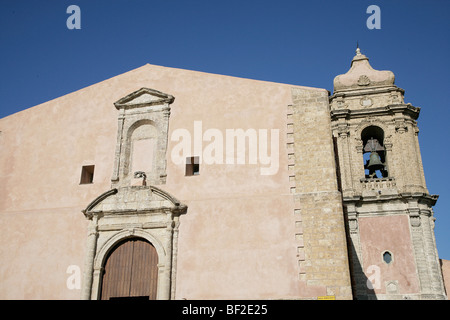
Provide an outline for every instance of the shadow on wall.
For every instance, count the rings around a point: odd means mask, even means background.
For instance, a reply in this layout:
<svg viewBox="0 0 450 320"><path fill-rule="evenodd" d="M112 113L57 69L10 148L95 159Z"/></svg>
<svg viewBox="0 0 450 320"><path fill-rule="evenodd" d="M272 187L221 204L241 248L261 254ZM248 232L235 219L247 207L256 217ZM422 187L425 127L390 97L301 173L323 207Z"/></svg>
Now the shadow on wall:
<svg viewBox="0 0 450 320"><path fill-rule="evenodd" d="M347 237L347 241L349 249L349 256L351 277L352 291L353 296L354 300L377 300L377 297L373 288L373 279L369 279L364 272L363 268L357 256L355 248L353 243L349 236Z"/></svg>
<svg viewBox="0 0 450 320"><path fill-rule="evenodd" d="M353 243L350 236L349 225L347 217L347 213L345 211L345 206L343 206L344 210L345 218L345 223L347 242L349 257L348 256L349 261L351 277L352 293L354 300L377 300L377 298L371 282L364 273L363 268L359 260ZM337 138L333 136L333 142L335 158L336 168L336 175L338 187L338 191L342 193L340 166L337 147Z"/></svg>

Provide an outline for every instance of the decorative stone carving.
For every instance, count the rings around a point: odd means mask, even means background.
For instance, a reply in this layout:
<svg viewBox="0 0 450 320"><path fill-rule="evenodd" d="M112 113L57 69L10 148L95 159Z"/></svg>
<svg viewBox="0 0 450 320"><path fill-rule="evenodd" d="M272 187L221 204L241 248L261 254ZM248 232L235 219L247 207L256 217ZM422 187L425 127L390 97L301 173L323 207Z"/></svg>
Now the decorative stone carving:
<svg viewBox="0 0 450 320"><path fill-rule="evenodd" d="M344 123L338 125L338 137L342 139L346 139L350 134L348 127L348 125Z"/></svg>
<svg viewBox="0 0 450 320"><path fill-rule="evenodd" d="M174 226L178 228L180 215L187 213L187 207L168 193L154 186L131 186L111 190L101 195L89 204L83 212L90 221L89 230L83 298L88 299L99 299L101 291L101 280L105 258L110 249L119 242L129 237L140 237L146 239L157 249L159 265L158 263L159 272L157 292L157 299L170 299L175 285L175 279L173 275L176 269L176 244L178 240L178 231L174 233Z"/></svg>
<svg viewBox="0 0 450 320"><path fill-rule="evenodd" d="M170 112L170 104L174 102L174 97L156 90L145 88L141 88L114 103L115 107L120 111L118 119L118 129L114 170L112 178L113 186L117 187L131 185L133 177L131 172L140 171L146 173L146 182L152 184L164 184L166 180L166 153L168 138L168 128Z"/></svg>
<svg viewBox="0 0 450 320"><path fill-rule="evenodd" d="M388 281L385 283L386 289L387 294L398 294L398 281L396 280L392 281Z"/></svg>
<svg viewBox="0 0 450 320"><path fill-rule="evenodd" d="M402 119L398 119L400 120L395 120L395 128L396 132L402 134L408 131L408 128L405 121Z"/></svg>
<svg viewBox="0 0 450 320"><path fill-rule="evenodd" d="M363 142L359 137L355 137L355 145L356 151L360 154L364 153L363 152Z"/></svg>
<svg viewBox="0 0 450 320"><path fill-rule="evenodd" d="M170 299L175 294L175 275L176 269L179 216L186 213L187 207L165 191L151 184L164 184L166 177L166 155L170 109L169 105L174 101L174 97L153 89L142 88L119 100L114 105L119 111L117 140L112 182L113 188L99 196L89 204L83 212L90 222L87 249L87 254L83 292L83 299L98 299L100 295L104 261L107 254L118 242L130 237L138 237L146 239L155 247L158 255L158 272L157 299ZM139 185L135 185L134 179L143 179Z"/></svg>
<svg viewBox="0 0 450 320"><path fill-rule="evenodd" d="M343 97L337 97L335 101L336 101L336 104L339 109L342 109L347 107L347 106Z"/></svg>
<svg viewBox="0 0 450 320"><path fill-rule="evenodd" d="M366 75L361 75L358 80L357 84L360 86L366 86L370 84L371 83L369 77Z"/></svg>
<svg viewBox="0 0 450 320"><path fill-rule="evenodd" d="M391 104L396 104L403 103L401 96L399 92L392 92L390 95L390 100Z"/></svg>
<svg viewBox="0 0 450 320"><path fill-rule="evenodd" d="M349 217L348 221L350 233L356 234L358 231L358 222L355 216L354 218L350 219Z"/></svg>
<svg viewBox="0 0 450 320"><path fill-rule="evenodd" d="M146 184L146 176L145 172L141 171L138 171L134 173L134 178L141 178L143 179L142 184L143 185L145 186Z"/></svg>
<svg viewBox="0 0 450 320"><path fill-rule="evenodd" d="M392 142L392 135L387 135L384 140L384 146L387 152L388 151L392 151L392 147L393 143Z"/></svg>
<svg viewBox="0 0 450 320"><path fill-rule="evenodd" d="M373 105L373 100L368 97L364 97L360 99L360 102L361 106L365 107L369 107Z"/></svg>
<svg viewBox="0 0 450 320"><path fill-rule="evenodd" d="M420 219L420 215L416 214L418 215L410 215L410 222L412 227L420 227L421 224Z"/></svg>

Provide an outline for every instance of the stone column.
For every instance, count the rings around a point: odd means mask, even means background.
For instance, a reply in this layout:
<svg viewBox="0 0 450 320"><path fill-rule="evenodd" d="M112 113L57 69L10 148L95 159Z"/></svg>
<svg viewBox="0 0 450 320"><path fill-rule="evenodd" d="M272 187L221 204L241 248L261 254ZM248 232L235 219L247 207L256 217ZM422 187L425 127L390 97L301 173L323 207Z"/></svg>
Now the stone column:
<svg viewBox="0 0 450 320"><path fill-rule="evenodd" d="M98 268L95 268L93 271L93 278L91 288L92 288L91 293L91 298L92 300L101 299L100 294L101 290L100 289L100 285L103 273L104 273L104 268L102 267Z"/></svg>
<svg viewBox="0 0 450 320"><path fill-rule="evenodd" d="M342 186L342 192L344 196L353 194L354 187L353 186L352 172L352 168L349 149L349 136L350 134L346 127L345 129L340 128L338 132L338 138L337 140L338 146L341 176L343 179L341 180Z"/></svg>
<svg viewBox="0 0 450 320"><path fill-rule="evenodd" d="M179 221L176 221L175 224L173 231L172 256L171 280L171 293L170 295L171 299L175 299L175 293L176 287L175 285L177 261L178 245L178 241L179 225Z"/></svg>
<svg viewBox="0 0 450 320"><path fill-rule="evenodd" d="M97 239L98 231L97 225L98 219L97 215L94 215L91 219L88 227L87 246L87 250L84 274L84 279L82 291L82 300L91 300L91 293L93 278L94 260L96 252Z"/></svg>
<svg viewBox="0 0 450 320"><path fill-rule="evenodd" d="M173 230L172 221L170 221L166 227L165 248L166 253L165 260L163 264L158 265L159 269L159 275L161 278L159 282L160 287L158 290L158 300L169 300L171 297L171 282L172 260L172 238Z"/></svg>

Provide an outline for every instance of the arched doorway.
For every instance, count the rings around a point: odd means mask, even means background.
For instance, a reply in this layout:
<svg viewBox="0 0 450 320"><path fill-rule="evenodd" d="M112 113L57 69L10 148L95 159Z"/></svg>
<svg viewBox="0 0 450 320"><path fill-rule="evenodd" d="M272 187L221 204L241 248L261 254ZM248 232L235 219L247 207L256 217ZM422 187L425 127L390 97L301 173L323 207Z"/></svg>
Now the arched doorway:
<svg viewBox="0 0 450 320"><path fill-rule="evenodd" d="M187 207L167 192L151 185L137 187L133 186L110 190L102 194L95 199L82 211L89 221L86 251L86 262L82 292L82 299L109 299L109 297L138 297L139 295L133 294L133 290L129 289L129 293L117 291L102 296L103 282L105 282L104 294L108 292L107 286L112 272L109 267L108 258L116 253L120 256L127 255L115 251L128 240L136 238L149 244L153 258L151 275L156 279L153 283L152 290L156 289L157 293L151 291L142 296L150 299L169 300L175 296L178 234L179 234L180 215L187 213ZM134 278L130 277L130 288L135 288L131 284ZM136 259L131 263L136 267ZM127 272L131 272L129 266Z"/></svg>
<svg viewBox="0 0 450 320"><path fill-rule="evenodd" d="M155 247L145 239L133 237L120 242L112 249L105 260L102 281L101 300L118 299L148 299L152 300L156 299L158 274L158 256Z"/></svg>

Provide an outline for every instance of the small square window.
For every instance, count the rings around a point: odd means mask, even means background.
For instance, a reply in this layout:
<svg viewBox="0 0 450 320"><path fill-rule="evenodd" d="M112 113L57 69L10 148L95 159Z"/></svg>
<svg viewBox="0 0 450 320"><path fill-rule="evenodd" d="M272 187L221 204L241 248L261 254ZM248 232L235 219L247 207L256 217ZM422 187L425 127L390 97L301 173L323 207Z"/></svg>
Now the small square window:
<svg viewBox="0 0 450 320"><path fill-rule="evenodd" d="M199 175L199 157L197 156L193 156L195 157L187 157L186 160L186 170L185 175L188 176Z"/></svg>
<svg viewBox="0 0 450 320"><path fill-rule="evenodd" d="M389 251L385 251L383 254L383 259L386 264L390 264L392 261L393 260L392 255Z"/></svg>
<svg viewBox="0 0 450 320"><path fill-rule="evenodd" d="M94 165L86 165L88 166L83 166L82 169L81 175L80 184L89 184L93 183L94 171Z"/></svg>

